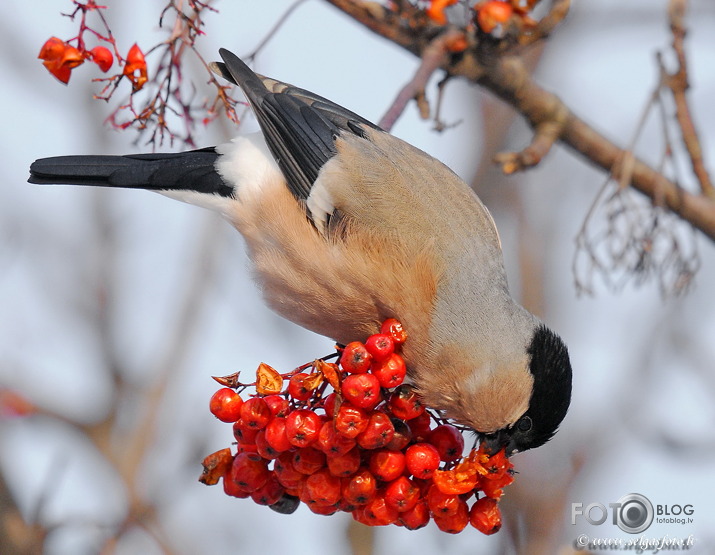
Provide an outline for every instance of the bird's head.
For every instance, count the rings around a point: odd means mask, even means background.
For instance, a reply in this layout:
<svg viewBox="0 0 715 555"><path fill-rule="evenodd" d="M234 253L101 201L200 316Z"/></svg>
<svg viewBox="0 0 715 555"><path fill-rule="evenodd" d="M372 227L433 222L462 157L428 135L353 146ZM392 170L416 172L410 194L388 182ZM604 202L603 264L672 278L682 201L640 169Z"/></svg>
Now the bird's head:
<svg viewBox="0 0 715 555"><path fill-rule="evenodd" d="M448 417L474 430L491 454L505 447L507 455L541 446L553 437L565 416L570 404L572 381L572 371L567 349L560 337L540 323L535 328L529 344L522 356L487 368L481 367L477 370L460 368L456 363L449 363L438 372L445 378L439 386L433 383L420 385L420 391L426 404L440 410ZM444 372L454 374L450 376L444 376Z"/></svg>
<svg viewBox="0 0 715 555"><path fill-rule="evenodd" d="M568 351L560 337L541 324L536 328L527 352L529 358L528 371L533 378L533 382L527 410L514 421L495 432L482 434L482 441L486 442L487 451L494 452L505 446L507 455L541 446L553 437L564 418L570 405L572 385L572 371Z"/></svg>

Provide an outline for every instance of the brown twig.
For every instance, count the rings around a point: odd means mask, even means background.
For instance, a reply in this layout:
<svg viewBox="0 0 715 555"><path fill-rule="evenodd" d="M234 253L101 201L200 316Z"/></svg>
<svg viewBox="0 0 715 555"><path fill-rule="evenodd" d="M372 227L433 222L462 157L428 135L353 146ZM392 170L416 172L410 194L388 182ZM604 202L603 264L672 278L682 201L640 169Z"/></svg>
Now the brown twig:
<svg viewBox="0 0 715 555"><path fill-rule="evenodd" d="M422 52L420 65L414 76L400 91L390 107L378 123L380 127L389 132L406 107L410 100L417 100L422 99L426 103L425 90L427 83L434 72L444 66L448 59L451 44L457 39L464 37L464 32L454 27L439 35L426 46ZM429 118L429 106L427 105L426 115L421 109L421 117L425 119Z"/></svg>
<svg viewBox="0 0 715 555"><path fill-rule="evenodd" d="M575 115L556 95L545 90L533 81L519 56L511 53L495 54L479 44L475 44L460 55L446 59L441 68L453 76L460 76L481 85L509 104L522 115L537 132L537 137L516 162L523 165L545 154L554 136L588 160L610 173L623 156L623 150ZM433 39L445 30L422 17L406 3L401 3L401 13L369 9L368 3L360 0L326 0L331 4L376 33L420 57ZM715 241L715 200L688 192L637 158L633 162L630 185L652 199L661 197L666 208L688 221L711 239Z"/></svg>
<svg viewBox="0 0 715 555"><path fill-rule="evenodd" d="M570 10L571 0L554 0L549 11L536 25L534 29L523 37L519 42L523 45L529 45L549 37L553 31L564 19Z"/></svg>
<svg viewBox="0 0 715 555"><path fill-rule="evenodd" d="M685 12L687 5L687 0L670 0L668 11L671 31L673 36L672 48L676 55L678 67L674 73L668 73L663 64L662 56L658 55L658 61L660 68L663 85L668 87L672 92L676 110L675 115L682 134L682 139L690 158L693 172L697 179L703 194L710 198L715 200L715 189L704 163L701 147L697 131L694 124L686 95L689 85L687 69L687 61L684 48L684 41L686 34L684 23Z"/></svg>

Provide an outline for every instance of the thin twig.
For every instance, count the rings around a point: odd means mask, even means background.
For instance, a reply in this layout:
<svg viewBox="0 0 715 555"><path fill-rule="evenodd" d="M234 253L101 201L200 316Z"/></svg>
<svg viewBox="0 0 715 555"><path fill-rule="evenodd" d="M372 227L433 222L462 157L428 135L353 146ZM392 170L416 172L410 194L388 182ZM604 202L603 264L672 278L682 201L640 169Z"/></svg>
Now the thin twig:
<svg viewBox="0 0 715 555"><path fill-rule="evenodd" d="M305 0L297 0L291 5L285 11L279 18L270 30L253 50L253 51L243 59L248 63L254 60L257 55L267 44L271 40L299 6L305 2Z"/></svg>
<svg viewBox="0 0 715 555"><path fill-rule="evenodd" d="M406 107L410 100L416 99L420 95L424 95L425 88L432 74L446 63L450 52L449 47L455 40L464 36L463 31L456 29L451 29L437 37L429 43L422 53L420 65L412 78L400 91L390 107L378 123L380 127L389 132Z"/></svg>
<svg viewBox="0 0 715 555"><path fill-rule="evenodd" d="M689 85L687 69L687 60L684 48L684 41L686 34L684 23L684 18L688 0L670 0L669 9L670 28L673 35L673 41L672 46L677 58L678 68L674 73L670 74L666 71L660 55L658 59L665 86L672 91L676 110L675 114L682 134L682 139L690 158L693 172L697 179L703 194L710 198L715 200L715 189L704 163L701 145L686 96Z"/></svg>

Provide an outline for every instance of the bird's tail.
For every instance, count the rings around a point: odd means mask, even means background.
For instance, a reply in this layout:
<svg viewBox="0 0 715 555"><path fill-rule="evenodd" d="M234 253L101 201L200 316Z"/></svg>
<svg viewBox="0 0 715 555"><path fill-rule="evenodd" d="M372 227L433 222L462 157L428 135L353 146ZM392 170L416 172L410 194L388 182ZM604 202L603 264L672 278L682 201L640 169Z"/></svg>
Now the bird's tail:
<svg viewBox="0 0 715 555"><path fill-rule="evenodd" d="M63 156L40 159L31 164L29 182L35 184L64 184L156 190L160 191L187 190L231 196L234 190L224 182L216 171L215 164L218 155L213 147L181 153L143 154L122 156L100 155L85 155Z"/></svg>

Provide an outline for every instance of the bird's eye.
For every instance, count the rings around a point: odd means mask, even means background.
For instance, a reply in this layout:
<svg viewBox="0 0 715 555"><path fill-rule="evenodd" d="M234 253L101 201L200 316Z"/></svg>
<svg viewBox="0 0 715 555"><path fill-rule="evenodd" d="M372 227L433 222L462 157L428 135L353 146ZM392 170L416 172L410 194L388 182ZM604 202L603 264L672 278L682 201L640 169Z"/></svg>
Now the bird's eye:
<svg viewBox="0 0 715 555"><path fill-rule="evenodd" d="M521 432L528 432L532 428L533 424L531 418L527 416L523 416L516 424L517 429Z"/></svg>

